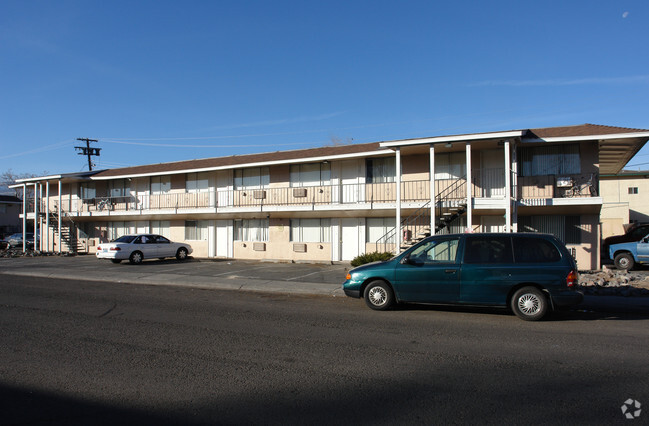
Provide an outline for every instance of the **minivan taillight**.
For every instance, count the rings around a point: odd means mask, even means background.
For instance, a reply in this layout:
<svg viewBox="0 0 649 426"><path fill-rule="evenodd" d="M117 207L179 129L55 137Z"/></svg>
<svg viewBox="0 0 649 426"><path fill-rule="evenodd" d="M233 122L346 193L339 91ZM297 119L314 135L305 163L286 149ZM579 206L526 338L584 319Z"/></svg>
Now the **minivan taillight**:
<svg viewBox="0 0 649 426"><path fill-rule="evenodd" d="M567 287L571 288L577 285L578 283L578 274L575 270L571 270L573 271L570 271L566 278L566 281Z"/></svg>

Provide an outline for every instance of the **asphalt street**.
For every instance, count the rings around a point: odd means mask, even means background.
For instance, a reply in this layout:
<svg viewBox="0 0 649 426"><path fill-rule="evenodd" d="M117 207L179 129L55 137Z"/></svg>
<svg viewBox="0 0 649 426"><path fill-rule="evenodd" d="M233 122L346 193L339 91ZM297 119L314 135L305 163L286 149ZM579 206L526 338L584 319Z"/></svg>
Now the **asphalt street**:
<svg viewBox="0 0 649 426"><path fill-rule="evenodd" d="M628 424L620 408L630 398L645 404L649 401L649 351L649 314L615 314L587 311L562 312L547 321L528 323L500 310L406 306L387 312L370 311L357 299L293 294L207 290L200 288L52 279L0 274L0 400L3 424L157 424L572 424ZM642 424L645 413L635 422Z"/></svg>

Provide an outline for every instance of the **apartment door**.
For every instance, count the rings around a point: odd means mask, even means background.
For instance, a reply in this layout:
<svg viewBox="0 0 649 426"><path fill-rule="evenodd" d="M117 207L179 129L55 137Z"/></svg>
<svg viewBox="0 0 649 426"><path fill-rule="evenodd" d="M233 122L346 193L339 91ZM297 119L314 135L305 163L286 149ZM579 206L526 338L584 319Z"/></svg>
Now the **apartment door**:
<svg viewBox="0 0 649 426"><path fill-rule="evenodd" d="M229 256L230 251L229 249L231 242L230 234L229 230L231 226L231 221L227 220L215 220L216 236L216 257L227 258L232 256Z"/></svg>
<svg viewBox="0 0 649 426"><path fill-rule="evenodd" d="M360 218L342 218L341 246L342 260L347 261L351 260L360 254L361 248L360 240L361 238L360 231L362 219Z"/></svg>

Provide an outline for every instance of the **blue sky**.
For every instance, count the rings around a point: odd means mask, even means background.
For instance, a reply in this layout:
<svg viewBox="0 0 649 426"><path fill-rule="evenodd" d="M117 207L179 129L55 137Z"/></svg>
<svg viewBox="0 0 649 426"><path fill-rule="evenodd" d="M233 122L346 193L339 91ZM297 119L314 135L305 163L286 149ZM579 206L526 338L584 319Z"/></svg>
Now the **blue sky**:
<svg viewBox="0 0 649 426"><path fill-rule="evenodd" d="M46 1L2 0L0 8L0 173L12 168L15 173L63 173L87 170L86 158L77 154L78 138L100 139L101 157L95 157L96 169L238 154L430 136L590 123L649 129L649 89L649 1L589 1L334 1ZM632 169L649 169L649 146L630 162Z"/></svg>

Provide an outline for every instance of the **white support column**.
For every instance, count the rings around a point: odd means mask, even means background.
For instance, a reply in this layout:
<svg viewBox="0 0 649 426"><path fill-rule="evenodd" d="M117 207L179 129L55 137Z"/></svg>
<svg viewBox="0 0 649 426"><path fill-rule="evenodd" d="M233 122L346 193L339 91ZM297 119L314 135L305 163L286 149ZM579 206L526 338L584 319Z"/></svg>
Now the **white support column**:
<svg viewBox="0 0 649 426"><path fill-rule="evenodd" d="M431 235L435 235L436 223L436 219L435 215L436 211L436 204L435 181L435 169L434 144L431 144L429 150L429 160L430 164L429 168L430 174L429 178L430 184L430 219Z"/></svg>
<svg viewBox="0 0 649 426"><path fill-rule="evenodd" d="M467 209L467 232L473 232L472 219L472 183L471 160L471 146L470 142L466 142L466 177Z"/></svg>
<svg viewBox="0 0 649 426"><path fill-rule="evenodd" d="M23 192L23 219L22 224L23 246L23 252L27 251L26 250L26 240L25 242L26 236L27 214L27 200L26 185L24 182L22 186Z"/></svg>
<svg viewBox="0 0 649 426"><path fill-rule="evenodd" d="M401 220L401 160L400 147L396 147L396 151L395 168L396 172L396 176L395 180L396 184L396 227L395 225L396 233L396 252L394 253L399 253L402 239Z"/></svg>
<svg viewBox="0 0 649 426"><path fill-rule="evenodd" d="M50 232L50 217L49 204L50 188L49 181L46 181L45 212L46 216L45 227L46 232L45 235L45 251L50 252L49 238Z"/></svg>
<svg viewBox="0 0 649 426"><path fill-rule="evenodd" d="M61 244L61 233L62 211L62 186L61 179L59 179L58 182L58 225L57 223L58 229L57 243L58 245L58 252L60 255L62 251Z"/></svg>
<svg viewBox="0 0 649 426"><path fill-rule="evenodd" d="M512 232L518 232L518 178L517 180L518 172L518 163L516 147L516 141L515 141L511 152L512 160L512 169L511 176L512 180L513 202L514 203L512 211Z"/></svg>
<svg viewBox="0 0 649 426"><path fill-rule="evenodd" d="M506 201L505 210L505 232L512 232L511 223L511 169L510 148L510 144L509 140L504 140L504 150L505 172L505 197Z"/></svg>
<svg viewBox="0 0 649 426"><path fill-rule="evenodd" d="M37 249L36 242L37 237L39 232L38 225L39 214L38 197L40 188L39 183L34 183L34 247L33 247L35 251ZM25 239L22 240L25 241Z"/></svg>

